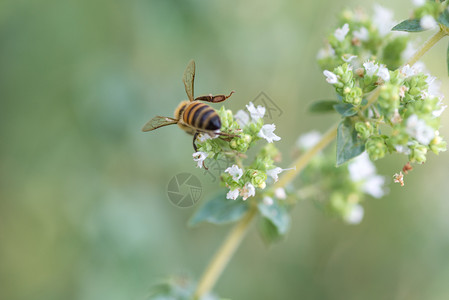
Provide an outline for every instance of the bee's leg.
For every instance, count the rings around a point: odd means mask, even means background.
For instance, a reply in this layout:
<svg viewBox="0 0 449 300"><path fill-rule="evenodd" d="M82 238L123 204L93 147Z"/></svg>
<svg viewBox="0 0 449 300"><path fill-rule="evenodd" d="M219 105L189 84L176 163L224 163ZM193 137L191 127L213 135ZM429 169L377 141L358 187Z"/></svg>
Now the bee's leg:
<svg viewBox="0 0 449 300"><path fill-rule="evenodd" d="M215 133L220 136L235 137L240 137L239 135L227 133L221 132L217 132L219 133Z"/></svg>
<svg viewBox="0 0 449 300"><path fill-rule="evenodd" d="M199 152L198 151L195 141L196 143L196 139L199 133L200 132L196 131L193 136L193 147L195 152Z"/></svg>
<svg viewBox="0 0 449 300"><path fill-rule="evenodd" d="M233 91L231 91L231 92L228 96L224 95L218 95L212 96L214 95L210 94L206 96L201 96L194 99L196 100L205 101L207 102L216 103L225 101L228 98L235 92Z"/></svg>
<svg viewBox="0 0 449 300"><path fill-rule="evenodd" d="M195 141L196 143L196 139L199 134L199 133L197 130L194 134L193 139L193 147L195 152L199 152L198 151ZM206 171L207 170L209 169L205 166L204 161L203 160L202 164Z"/></svg>

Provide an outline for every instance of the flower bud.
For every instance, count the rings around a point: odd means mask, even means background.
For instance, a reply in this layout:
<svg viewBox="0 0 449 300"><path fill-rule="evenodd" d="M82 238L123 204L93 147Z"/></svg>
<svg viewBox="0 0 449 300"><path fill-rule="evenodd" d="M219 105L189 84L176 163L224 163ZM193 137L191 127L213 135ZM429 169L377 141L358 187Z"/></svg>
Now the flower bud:
<svg viewBox="0 0 449 300"><path fill-rule="evenodd" d="M368 153L371 160L376 160L384 157L386 153L387 149L387 146L386 146L383 138L379 136L373 136L375 137L370 137L365 146L366 148L367 153Z"/></svg>

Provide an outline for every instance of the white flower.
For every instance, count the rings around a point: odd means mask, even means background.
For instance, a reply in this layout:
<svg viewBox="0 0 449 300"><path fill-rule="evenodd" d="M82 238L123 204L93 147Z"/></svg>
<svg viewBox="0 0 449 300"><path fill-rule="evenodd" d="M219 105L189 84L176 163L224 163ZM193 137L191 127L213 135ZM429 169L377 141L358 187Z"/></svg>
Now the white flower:
<svg viewBox="0 0 449 300"><path fill-rule="evenodd" d="M428 85L427 96L430 97L435 97L442 98L443 96L443 95L440 90L441 82L437 80L436 81L436 77L434 77L429 74L427 74L426 80L425 80Z"/></svg>
<svg viewBox="0 0 449 300"><path fill-rule="evenodd" d="M234 118L241 128L245 127L249 122L249 116L245 111L241 110L239 110L234 116Z"/></svg>
<svg viewBox="0 0 449 300"><path fill-rule="evenodd" d="M280 200L286 199L287 195L286 194L285 189L280 187L281 188L277 188L274 192L274 194L277 199L282 199Z"/></svg>
<svg viewBox="0 0 449 300"><path fill-rule="evenodd" d="M375 175L368 178L363 184L362 189L365 193L370 195L375 198L381 198L385 193L383 189L383 186L385 182L385 178L384 177L379 175Z"/></svg>
<svg viewBox="0 0 449 300"><path fill-rule="evenodd" d="M355 182L359 181L364 180L376 174L376 169L374 165L369 158L368 154L364 151L362 154L357 157L348 164L348 168L351 180Z"/></svg>
<svg viewBox="0 0 449 300"><path fill-rule="evenodd" d="M268 206L271 206L273 203L274 202L272 198L267 196L264 196L263 201L264 204Z"/></svg>
<svg viewBox="0 0 449 300"><path fill-rule="evenodd" d="M403 66L399 71L401 75L402 75L406 78L416 75L419 72L414 68L407 64L408 65Z"/></svg>
<svg viewBox="0 0 449 300"><path fill-rule="evenodd" d="M264 124L258 134L258 136L267 140L269 142L267 143L272 143L274 141L279 141L281 138L275 134L274 133L275 128L276 128L274 124Z"/></svg>
<svg viewBox="0 0 449 300"><path fill-rule="evenodd" d="M382 197L385 193L383 189L383 186L385 182L385 178L376 174L376 169L374 165L369 158L368 153L364 152L348 164L348 168L350 177L353 182L362 182L361 188L363 192L372 196L378 198Z"/></svg>
<svg viewBox="0 0 449 300"><path fill-rule="evenodd" d="M315 146L321 139L322 136L320 132L316 131L312 131L307 133L300 136L297 141L296 144L298 148L306 150L311 148Z"/></svg>
<svg viewBox="0 0 449 300"><path fill-rule="evenodd" d="M246 105L247 108L250 113L252 119L255 121L260 120L258 119L263 118L266 110L265 107L261 106L260 105L256 108L252 102L249 102L249 105Z"/></svg>
<svg viewBox="0 0 449 300"><path fill-rule="evenodd" d="M392 11L385 8L377 4L374 7L374 11L373 22L374 24L378 29L380 36L384 36L389 33L392 27L394 26L393 13Z"/></svg>
<svg viewBox="0 0 449 300"><path fill-rule="evenodd" d="M411 151L409 147L404 145L396 145L395 148L398 153L401 153L407 155L411 154Z"/></svg>
<svg viewBox="0 0 449 300"><path fill-rule="evenodd" d="M206 140L211 139L219 137L217 136L213 137L206 133L201 133L197 136L197 140L201 143L204 143Z"/></svg>
<svg viewBox="0 0 449 300"><path fill-rule="evenodd" d="M441 109L435 110L433 111L432 114L434 117L440 117L442 113L447 107L447 105L441 105L442 104L440 100L440 108Z"/></svg>
<svg viewBox="0 0 449 300"><path fill-rule="evenodd" d="M341 28L337 28L334 33L335 38L340 41L343 41L345 37L349 31L349 26L346 22Z"/></svg>
<svg viewBox="0 0 449 300"><path fill-rule="evenodd" d="M207 158L208 154L204 152L198 151L200 152L197 152L193 153L193 160L197 162L197 167L202 168L204 160Z"/></svg>
<svg viewBox="0 0 449 300"><path fill-rule="evenodd" d="M420 19L420 26L424 29L431 29L437 26L437 23L433 17L434 16L428 15L426 15Z"/></svg>
<svg viewBox="0 0 449 300"><path fill-rule="evenodd" d="M337 75L330 71L326 70L324 70L323 73L326 77L326 81L331 84L335 84L338 83L338 79Z"/></svg>
<svg viewBox="0 0 449 300"><path fill-rule="evenodd" d="M418 142L424 145L428 145L435 136L435 130L426 124L424 120L420 120L416 114L412 114L407 120L406 132L411 136L415 138Z"/></svg>
<svg viewBox="0 0 449 300"><path fill-rule="evenodd" d="M390 76L389 71L385 66L380 66L378 72L378 77L382 78L383 81L386 82L390 80Z"/></svg>
<svg viewBox="0 0 449 300"><path fill-rule="evenodd" d="M362 27L357 31L354 31L353 34L354 37L362 41L365 41L369 39L369 33L367 29L368 28Z"/></svg>
<svg viewBox="0 0 449 300"><path fill-rule="evenodd" d="M413 4L417 7L423 6L426 2L426 0L412 0Z"/></svg>
<svg viewBox="0 0 449 300"><path fill-rule="evenodd" d="M360 223L362 220L364 215L364 211L363 207L359 204L354 204L351 209L351 210L347 216L345 216L345 220L347 223L355 225Z"/></svg>
<svg viewBox="0 0 449 300"><path fill-rule="evenodd" d="M321 48L317 54L317 60L323 59L329 57L331 57L335 55L335 50L328 44L324 47L326 48Z"/></svg>
<svg viewBox="0 0 449 300"><path fill-rule="evenodd" d="M237 182L241 177L243 174L243 170L238 167L238 166L234 164L230 167L229 167L224 171L230 174L232 176L233 180Z"/></svg>
<svg viewBox="0 0 449 300"><path fill-rule="evenodd" d="M368 61L364 63L363 64L364 69L365 67L366 72L366 76L374 76L378 70L379 68L378 64L377 64L372 61Z"/></svg>
<svg viewBox="0 0 449 300"><path fill-rule="evenodd" d="M241 189L241 195L243 199L244 200L255 195L255 188L252 184L248 182L248 183L244 184L246 185Z"/></svg>
<svg viewBox="0 0 449 300"><path fill-rule="evenodd" d="M296 167L294 168L283 169L279 167L276 167L274 168L266 171L267 175L273 178L275 182L277 182L279 178L278 177L279 174L284 171L289 170L296 169Z"/></svg>
<svg viewBox="0 0 449 300"><path fill-rule="evenodd" d="M235 190L231 190L227 193L226 198L229 199L236 200L239 195L239 189L233 189Z"/></svg>

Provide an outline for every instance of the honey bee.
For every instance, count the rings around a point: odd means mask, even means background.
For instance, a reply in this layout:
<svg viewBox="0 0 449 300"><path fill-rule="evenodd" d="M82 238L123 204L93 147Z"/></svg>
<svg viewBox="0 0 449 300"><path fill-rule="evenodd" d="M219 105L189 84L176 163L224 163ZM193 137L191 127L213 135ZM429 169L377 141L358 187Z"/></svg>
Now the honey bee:
<svg viewBox="0 0 449 300"><path fill-rule="evenodd" d="M223 102L235 92L233 90L228 96L224 95L210 95L194 98L195 61L191 60L188 64L183 76L184 87L189 100L181 102L175 110L174 114L174 118L158 116L154 117L143 126L142 131L145 132L151 131L167 125L177 124L182 129L189 134L193 134L193 148L197 153L197 147L195 143L198 134L205 133L213 137L219 135L232 137L237 136L229 133L220 132L221 124L220 118L216 111L209 105L199 101L204 101L214 103Z"/></svg>

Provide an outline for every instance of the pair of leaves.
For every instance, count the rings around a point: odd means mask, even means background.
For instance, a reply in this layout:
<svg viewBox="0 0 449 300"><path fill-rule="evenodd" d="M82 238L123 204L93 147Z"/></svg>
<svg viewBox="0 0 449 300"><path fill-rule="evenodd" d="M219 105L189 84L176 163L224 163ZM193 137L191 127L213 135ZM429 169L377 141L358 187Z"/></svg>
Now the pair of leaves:
<svg viewBox="0 0 449 300"><path fill-rule="evenodd" d="M324 113L328 112L337 111L341 116L346 117L352 116L356 114L358 112L357 111L353 105L348 103L342 103L336 100L322 100L314 102L309 108L310 113L311 112L318 113Z"/></svg>

